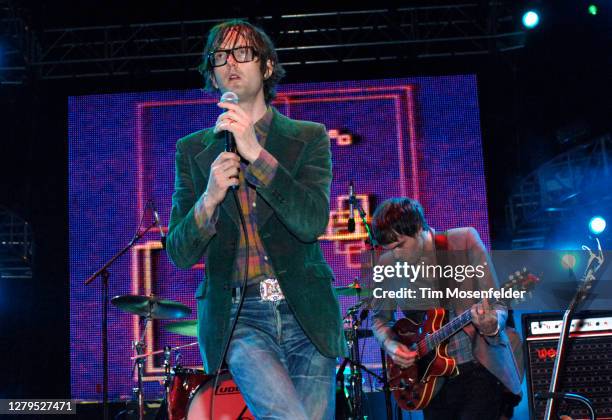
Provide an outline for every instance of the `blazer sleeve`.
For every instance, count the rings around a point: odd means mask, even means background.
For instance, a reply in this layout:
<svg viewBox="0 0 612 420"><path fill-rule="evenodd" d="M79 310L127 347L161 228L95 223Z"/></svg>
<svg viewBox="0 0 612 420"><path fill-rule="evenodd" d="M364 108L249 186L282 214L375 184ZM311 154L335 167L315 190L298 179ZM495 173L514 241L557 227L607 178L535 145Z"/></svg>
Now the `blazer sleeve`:
<svg viewBox="0 0 612 420"><path fill-rule="evenodd" d="M183 150L183 142L179 141L177 145L176 155L175 186L172 198L172 209L169 223L166 250L171 261L180 268L189 268L198 262L202 257L210 241L216 233L213 223L205 223L200 226L196 223L195 208L198 198L194 187L188 153Z"/></svg>
<svg viewBox="0 0 612 420"><path fill-rule="evenodd" d="M268 184L257 188L262 197L271 207L277 216L290 232L303 242L315 242L320 235L325 231L329 216L329 201L332 172L330 141L324 126L318 123L313 139L307 142L295 175L290 172L279 162L274 176Z"/></svg>

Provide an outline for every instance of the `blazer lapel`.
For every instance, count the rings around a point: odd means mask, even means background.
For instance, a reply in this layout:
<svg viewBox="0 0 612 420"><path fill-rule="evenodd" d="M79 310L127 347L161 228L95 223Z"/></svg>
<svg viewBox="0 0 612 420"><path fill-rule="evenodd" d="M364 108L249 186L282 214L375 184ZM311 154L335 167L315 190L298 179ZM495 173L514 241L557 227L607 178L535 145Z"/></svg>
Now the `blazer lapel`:
<svg viewBox="0 0 612 420"><path fill-rule="evenodd" d="M296 164L305 145L305 142L299 138L299 132L297 129L296 124L273 108L274 115L265 145L265 149L276 158L280 165L290 173L293 173ZM257 200L258 224L261 229L269 219L273 212L272 208L258 194Z"/></svg>

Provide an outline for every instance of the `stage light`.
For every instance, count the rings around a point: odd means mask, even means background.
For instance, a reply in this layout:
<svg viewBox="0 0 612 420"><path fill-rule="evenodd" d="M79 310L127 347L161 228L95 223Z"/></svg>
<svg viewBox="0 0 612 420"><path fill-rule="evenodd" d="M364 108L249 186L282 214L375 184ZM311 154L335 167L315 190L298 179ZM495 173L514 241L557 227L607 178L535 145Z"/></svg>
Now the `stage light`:
<svg viewBox="0 0 612 420"><path fill-rule="evenodd" d="M528 29L532 29L538 25L539 23L540 18L538 12L534 10L529 10L523 14L522 21L523 25Z"/></svg>
<svg viewBox="0 0 612 420"><path fill-rule="evenodd" d="M593 16L597 15L598 13L598 9L597 5L593 4L590 4L588 7L588 13Z"/></svg>
<svg viewBox="0 0 612 420"><path fill-rule="evenodd" d="M605 230L606 226L606 222L604 218L600 216L596 216L592 218L591 218L589 222L589 228L591 232L595 235L599 235L600 234Z"/></svg>
<svg viewBox="0 0 612 420"><path fill-rule="evenodd" d="M574 255L570 254L564 254L561 259L561 263L564 269L569 269L573 270L576 264L576 258Z"/></svg>

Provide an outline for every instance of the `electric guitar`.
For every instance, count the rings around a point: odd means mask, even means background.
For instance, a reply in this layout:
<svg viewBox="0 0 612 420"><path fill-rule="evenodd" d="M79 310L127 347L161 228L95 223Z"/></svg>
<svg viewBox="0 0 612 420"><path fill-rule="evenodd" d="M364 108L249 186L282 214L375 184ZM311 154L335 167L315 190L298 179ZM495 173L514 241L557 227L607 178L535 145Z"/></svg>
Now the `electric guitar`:
<svg viewBox="0 0 612 420"><path fill-rule="evenodd" d="M417 351L417 357L414 365L405 369L398 365L387 355L386 359L388 380L390 388L397 403L403 410L420 410L426 407L433 397L437 382L440 377L451 375L456 368L456 361L447 354L447 340L466 326L472 322L471 310L468 309L447 323L447 311L442 308L435 308L427 311L423 322L419 324L407 318L399 319L392 328L400 339L400 342L413 350ZM539 281L538 277L524 269L509 276L509 280L502 287L522 291L531 291ZM498 299L502 301L511 301L514 299Z"/></svg>

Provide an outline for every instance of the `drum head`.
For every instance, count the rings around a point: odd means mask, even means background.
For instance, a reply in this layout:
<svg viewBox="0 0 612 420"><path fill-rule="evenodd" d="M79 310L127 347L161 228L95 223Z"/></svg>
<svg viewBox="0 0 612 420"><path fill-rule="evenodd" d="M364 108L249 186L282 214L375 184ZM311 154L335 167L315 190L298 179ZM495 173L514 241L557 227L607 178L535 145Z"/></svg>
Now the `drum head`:
<svg viewBox="0 0 612 420"><path fill-rule="evenodd" d="M212 417L213 420L234 420L238 419L249 420L255 420L255 418L249 410L237 386L228 371L223 371L218 379L216 391L214 397L214 411ZM209 380L201 384L191 398L187 410L186 420L211 420L211 406L213 395L212 388L214 384L214 376L211 375Z"/></svg>

